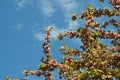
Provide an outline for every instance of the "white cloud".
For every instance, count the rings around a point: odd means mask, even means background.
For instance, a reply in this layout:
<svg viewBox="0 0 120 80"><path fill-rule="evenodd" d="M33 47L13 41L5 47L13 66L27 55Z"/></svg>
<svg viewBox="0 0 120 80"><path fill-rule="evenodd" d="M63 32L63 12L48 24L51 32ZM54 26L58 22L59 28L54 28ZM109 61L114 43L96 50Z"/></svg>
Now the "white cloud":
<svg viewBox="0 0 120 80"><path fill-rule="evenodd" d="M21 9L26 7L26 5L31 4L33 4L33 0L14 0L15 3L17 7L16 10L19 11Z"/></svg>
<svg viewBox="0 0 120 80"><path fill-rule="evenodd" d="M56 5L58 2L58 5L62 8L61 15L63 13L65 18L65 22L67 23L69 27L65 28L61 27L63 28L59 27L58 27L54 25L51 26L53 26L53 30L51 34L51 38L55 40L56 40L59 33L65 33L63 32L67 31L71 29L76 29L74 28L78 27L79 23L76 21L72 21L71 19L71 15L77 10L78 6L77 2L74 0L60 0L56 1ZM45 15L50 17L54 14L55 10L53 7L53 6L54 5L47 0L41 0L43 1L40 0L40 1L42 5L41 6L41 10L43 11L44 15ZM42 40L41 37L41 33L42 35L41 31L38 36L38 34L35 35L37 35L36 39L41 40ZM42 36L44 36L43 34Z"/></svg>
<svg viewBox="0 0 120 80"><path fill-rule="evenodd" d="M51 33L51 38L53 39L57 39L58 34L61 33L65 33L63 32L67 31L67 29L61 28L59 28L55 26L53 26L53 31Z"/></svg>
<svg viewBox="0 0 120 80"><path fill-rule="evenodd" d="M44 16L49 18L52 17L55 12L56 11L52 2L49 1L51 0L39 0L38 4L37 4L40 9L41 9Z"/></svg>
<svg viewBox="0 0 120 80"><path fill-rule="evenodd" d="M58 0L59 3L62 8L63 12L64 12L64 16L68 19L70 19L71 16L73 12L74 12L78 9L78 5L76 1L77 0Z"/></svg>
<svg viewBox="0 0 120 80"><path fill-rule="evenodd" d="M59 33L63 33L68 30L63 28L59 28L54 25L52 25L53 28L53 31L51 32L51 39L56 40ZM44 29L41 29L41 31L40 31L38 29L33 31L33 35L35 39L39 41L44 41L45 32L42 31ZM47 28L47 27L46 27ZM38 31L37 31L38 30Z"/></svg>
<svg viewBox="0 0 120 80"><path fill-rule="evenodd" d="M65 21L68 25L70 30L71 29L76 29L74 28L78 26L78 22L76 21L72 22L74 21L71 21L71 18L72 14L76 13L77 12L79 7L77 2L75 1L77 0L58 0L59 3L62 8L62 10L64 13L63 12L65 19Z"/></svg>
<svg viewBox="0 0 120 80"><path fill-rule="evenodd" d="M16 30L20 30L25 26L21 23L19 23L14 26Z"/></svg>
<svg viewBox="0 0 120 80"><path fill-rule="evenodd" d="M68 25L70 30L71 28L73 30L79 27L79 23L76 21L69 21Z"/></svg>
<svg viewBox="0 0 120 80"><path fill-rule="evenodd" d="M33 34L34 38L38 41L44 41L44 36L45 34L40 32L36 33L35 31Z"/></svg>
<svg viewBox="0 0 120 80"><path fill-rule="evenodd" d="M43 28L44 27L41 27L38 23L35 23L36 28L35 26L33 30L32 29L34 39L40 42L43 41L44 41L45 32ZM37 24L37 27L36 25Z"/></svg>
<svg viewBox="0 0 120 80"><path fill-rule="evenodd" d="M59 0L55 1L55 0L53 1L57 3L55 4L59 4L56 6L60 6L60 8L62 8L61 15L63 13L65 18L65 22L67 23L69 27L65 28L58 27L54 25L52 25L53 29L52 33L51 34L51 38L55 40L56 40L59 33L64 33L64 32L69 30L70 29L74 29L78 27L79 23L77 21L73 21L71 20L71 16L76 10L77 12L78 6L78 5L76 1L74 0L70 1L72 0ZM54 6L54 4L47 0L39 0L41 5L40 4L40 9L41 9L45 16L50 17L54 14L56 10L55 9L53 6ZM41 40L45 40L43 39L42 39L44 35L42 34L44 33L38 32L40 33L36 33L34 34L36 39L40 41ZM58 10L57 12L59 12Z"/></svg>
<svg viewBox="0 0 120 80"><path fill-rule="evenodd" d="M52 25L53 29L51 33L51 38L52 40L56 40L59 33L64 33L70 29L66 28L61 28L57 27L54 25ZM38 31L36 30L37 31L34 30L33 34L35 39L39 41L44 41L45 32L41 31L36 32ZM72 25L74 24L69 24ZM76 23L76 22L75 21L75 23Z"/></svg>

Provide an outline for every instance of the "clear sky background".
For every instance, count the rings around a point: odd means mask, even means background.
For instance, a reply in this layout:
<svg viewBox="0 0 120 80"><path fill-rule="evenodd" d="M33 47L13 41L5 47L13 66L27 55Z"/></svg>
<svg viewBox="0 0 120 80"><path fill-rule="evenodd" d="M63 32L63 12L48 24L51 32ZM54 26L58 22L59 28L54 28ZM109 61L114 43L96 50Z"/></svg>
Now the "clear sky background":
<svg viewBox="0 0 120 80"><path fill-rule="evenodd" d="M66 39L62 41L59 41L56 37L59 32L64 32L70 30L75 29L78 27L82 27L84 26L84 22L82 20L74 21L71 20L71 16L74 12L78 14L83 12L88 4L93 4L96 8L100 8L109 7L110 5L97 2L98 0L50 0L0 0L0 80L5 80L4 76L9 75L13 78L18 77L23 78L27 78L30 80L44 80L43 78L39 78L35 76L33 77L31 76L27 77L22 74L23 69L33 70L37 69L38 66L40 62L40 59L43 55L42 45L44 33L45 28L48 26L53 26L54 29L51 36L52 36L52 43L51 41L52 51L53 57L57 59L59 62L60 58L59 57L60 53L59 53L57 48L59 48L63 42L69 42L69 46L74 47L78 47L81 45L81 41L80 43L79 40L74 39L70 40ZM55 80L57 79L59 80L58 74L54 74ZM114 30L115 29L109 28L110 29ZM101 19L98 20L102 21Z"/></svg>

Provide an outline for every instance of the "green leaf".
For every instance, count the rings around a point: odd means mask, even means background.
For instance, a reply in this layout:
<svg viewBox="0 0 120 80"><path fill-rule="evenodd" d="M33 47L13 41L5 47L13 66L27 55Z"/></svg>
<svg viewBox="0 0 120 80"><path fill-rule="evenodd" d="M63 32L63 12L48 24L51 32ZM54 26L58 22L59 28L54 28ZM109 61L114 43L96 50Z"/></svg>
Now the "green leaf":
<svg viewBox="0 0 120 80"><path fill-rule="evenodd" d="M115 75L117 76L115 77L120 78L120 72Z"/></svg>
<svg viewBox="0 0 120 80"><path fill-rule="evenodd" d="M95 8L91 5L88 5L87 8L87 10L89 10L93 11L94 9Z"/></svg>
<svg viewBox="0 0 120 80"><path fill-rule="evenodd" d="M20 80L22 79L16 78L13 80Z"/></svg>
<svg viewBox="0 0 120 80"><path fill-rule="evenodd" d="M80 79L82 80L86 80L88 76L88 72L87 71L82 73L81 72Z"/></svg>
<svg viewBox="0 0 120 80"><path fill-rule="evenodd" d="M103 71L99 69L95 69L98 71L96 72L103 73Z"/></svg>
<svg viewBox="0 0 120 80"><path fill-rule="evenodd" d="M11 77L10 76L6 76L5 79L7 80L11 80Z"/></svg>

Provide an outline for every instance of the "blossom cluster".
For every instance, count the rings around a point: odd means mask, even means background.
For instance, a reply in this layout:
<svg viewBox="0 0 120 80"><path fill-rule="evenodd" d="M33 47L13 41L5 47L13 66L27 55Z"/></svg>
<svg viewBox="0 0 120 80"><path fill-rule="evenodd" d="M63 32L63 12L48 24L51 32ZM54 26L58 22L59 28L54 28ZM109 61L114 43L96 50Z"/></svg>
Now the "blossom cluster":
<svg viewBox="0 0 120 80"><path fill-rule="evenodd" d="M120 68L120 61L119 63L120 57L120 32L105 31L105 28L109 25L115 26L116 28L120 28L120 22L112 18L114 16L119 17L120 15L119 11L120 7L120 0L109 0L109 3L115 8L111 9L107 8L103 9L96 9L91 5L89 5L83 13L79 15L77 14L73 14L71 18L73 21L77 19L78 15L79 17L79 19L85 20L85 24L84 28L82 27L81 27L76 30L71 30L64 33L59 33L58 38L59 40L63 40L66 37L70 38L70 39L75 37L76 38L80 39L83 44L79 47L81 48L70 48L66 45L63 45L63 46L59 48L60 52L63 54L61 63L54 59L52 57L50 49L50 34L52 30L52 27L48 27L46 30L45 41L42 46L43 46L43 52L45 53L45 57L42 57L41 60L42 63L39 65L38 70L31 71L25 70L24 69L23 74L28 75L34 75L39 76L43 75L48 80L54 80L53 75L52 77L52 72L56 69L59 71L60 79L65 78L66 78L69 80L112 80L113 77L120 79L120 71L119 66ZM105 16L106 18L110 17L109 21L106 21L101 24L100 23L95 21L95 18L98 18L102 16ZM108 46L99 41L98 39L112 39L111 44L113 44L112 46ZM99 0L103 2L105 1L103 0ZM77 59L75 58L76 56L77 58Z"/></svg>
<svg viewBox="0 0 120 80"><path fill-rule="evenodd" d="M107 8L103 9L99 8L99 9L94 8L92 5L89 5L83 13L79 15L80 14L73 14L71 18L73 21L79 18L85 21L85 25L84 28L81 28L81 27L76 30L71 30L64 33L59 33L58 38L59 40L63 40L65 36L66 37L70 38L70 39L75 37L79 39L80 39L83 44L79 47L81 48L70 48L66 45L63 45L63 46L59 48L60 52L63 54L62 59L62 60L60 63L56 60L52 58L52 55L50 49L50 42L51 38L50 36L53 28L50 26L45 30L46 34L44 37L45 42L42 45L43 51L45 55L41 59L41 64L39 65L37 70L25 70L24 69L23 74L27 76L32 75L38 76L39 77L44 76L46 80L54 80L53 75L52 75L54 70L56 69L59 71L59 75L60 79L64 78L70 80L112 80L113 78L120 79L120 36L120 32L105 31L105 28L109 25L115 26L117 29L120 28L120 22L112 18L115 16L118 17L120 16L120 0L110 0L108 1L113 7L113 9ZM109 39L113 40L111 42L112 46L108 46L99 41L98 39ZM103 17L101 16L105 16L107 19L109 16L109 20L104 22L102 23L104 24L100 24L100 22L96 22L95 19L96 18ZM8 76L7 75L6 80L10 80L10 77ZM104 0L98 0L100 1L104 3ZM14 80L19 80L18 78Z"/></svg>

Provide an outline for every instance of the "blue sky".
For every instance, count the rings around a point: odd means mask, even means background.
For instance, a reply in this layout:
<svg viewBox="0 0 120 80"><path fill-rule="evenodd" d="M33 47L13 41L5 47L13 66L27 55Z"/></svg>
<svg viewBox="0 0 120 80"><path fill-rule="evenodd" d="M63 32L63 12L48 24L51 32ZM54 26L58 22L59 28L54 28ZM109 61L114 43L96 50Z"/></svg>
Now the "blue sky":
<svg viewBox="0 0 120 80"><path fill-rule="evenodd" d="M40 62L40 58L43 56L42 47L41 45L43 41L44 31L47 26L53 26L54 29L51 36L52 36L52 40L51 45L53 46L52 49L53 57L59 60L59 53L57 49L58 48L61 46L61 43L66 42L70 42L69 45L73 47L79 47L79 46L81 43L77 40L71 39L73 40L68 40L66 39L62 41L59 41L56 37L59 32L64 32L68 30L74 29L81 26L84 26L84 22L80 20L78 21L73 21L71 20L71 16L73 13L77 13L78 14L84 11L84 10L88 4L92 4L98 8L101 7L103 8L110 5L99 3L95 0L97 2L93 2L92 0L0 0L0 79L3 80L6 75L10 75L11 77L16 78L14 77L28 78L31 80L39 80L39 78L30 76L31 77L25 77L22 73L22 72L24 69L33 70L37 69L37 65L38 66ZM55 79L59 79L56 73L55 78Z"/></svg>

